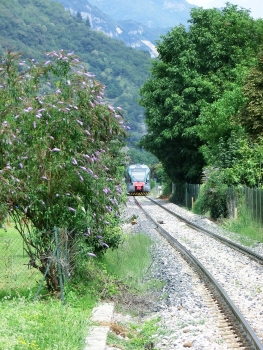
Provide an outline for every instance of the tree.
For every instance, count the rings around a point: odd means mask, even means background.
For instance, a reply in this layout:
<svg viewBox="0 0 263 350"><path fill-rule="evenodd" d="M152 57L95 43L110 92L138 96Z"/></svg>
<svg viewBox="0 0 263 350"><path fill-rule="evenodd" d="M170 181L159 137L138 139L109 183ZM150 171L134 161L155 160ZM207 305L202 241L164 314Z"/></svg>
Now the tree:
<svg viewBox="0 0 263 350"><path fill-rule="evenodd" d="M82 22L82 16L80 12L78 11L76 15L76 19L78 22Z"/></svg>
<svg viewBox="0 0 263 350"><path fill-rule="evenodd" d="M147 150L153 153L162 163L165 170L173 181L198 181L203 163L201 155L198 151L199 142L198 138L194 135L187 134L187 129L194 125L196 118L198 114L199 106L195 104L199 94L196 86L193 86L193 82L198 77L195 70L189 70L188 65L195 59L191 50L191 44L188 39L188 32L181 26L175 28L163 38L162 42L158 44L159 59L153 63L152 72L152 77L146 82L141 90L141 97L140 104L146 108L146 121L148 128L148 134L142 138L141 145Z"/></svg>
<svg viewBox="0 0 263 350"><path fill-rule="evenodd" d="M91 25L89 17L87 17L85 23L87 27L91 27Z"/></svg>
<svg viewBox="0 0 263 350"><path fill-rule="evenodd" d="M181 26L173 28L157 45L159 56L152 66L150 79L146 82L141 90L141 105L146 108L146 121L148 128L148 134L143 137L140 145L158 157L171 180L175 182L199 182L202 169L205 164L204 150L211 135L208 133L205 139L205 130L211 130L216 141L221 137L219 129L224 129L229 137L232 129L227 127L231 113L224 120L225 126L217 122L217 116L212 113L220 106L212 105L222 98L226 90L230 91L237 91L240 83L236 84L238 67L249 67L254 64L254 59L262 41L262 23L251 18L248 11L228 3L222 11L215 9L206 10L202 9L192 9L189 30ZM218 129L214 130L212 125L219 125ZM242 98L237 98L237 102L241 102ZM239 110L235 108L235 113Z"/></svg>
<svg viewBox="0 0 263 350"><path fill-rule="evenodd" d="M0 137L0 213L2 218L9 213L24 242L25 249L30 258L29 267L34 267L44 274L51 263L46 279L49 290L58 290L58 276L56 263L51 259L56 246L54 233L58 233L60 243L66 240L71 264L68 269L73 271L77 256L84 256L105 250L108 246L117 247L121 235L114 229L119 212L118 205L121 200L121 180L122 174L120 170L122 159L120 152L125 134L122 118L118 111L103 101L104 86L94 80L92 75L85 70L75 55L60 51L48 53L48 60L43 64L36 63L32 60L18 62L19 55L10 52L5 55L0 66L0 116L1 120Z"/></svg>
<svg viewBox="0 0 263 350"><path fill-rule="evenodd" d="M239 120L246 129L249 135L255 139L259 136L263 137L263 51L261 51L258 58L257 64L250 70L248 75L247 75L243 89L244 96L246 97L246 102L243 107L238 117Z"/></svg>

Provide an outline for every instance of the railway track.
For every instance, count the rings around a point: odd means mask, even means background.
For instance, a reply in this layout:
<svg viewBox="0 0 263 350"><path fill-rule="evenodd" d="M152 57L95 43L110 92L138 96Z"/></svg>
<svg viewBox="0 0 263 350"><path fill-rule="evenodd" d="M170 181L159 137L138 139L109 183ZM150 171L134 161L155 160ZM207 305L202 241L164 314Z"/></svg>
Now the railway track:
<svg viewBox="0 0 263 350"><path fill-rule="evenodd" d="M263 257L249 249L233 242L223 237L216 235L211 231L193 223L169 209L165 208L159 203L149 197L141 199L133 198L137 204L149 219L153 221L158 231L173 247L179 251L182 256L198 274L205 284L212 298L217 315L220 314L220 320L219 327L223 337L232 349L236 348L253 350L258 349L263 350L263 335L255 332L254 325L251 321L252 317L247 310L242 310L242 297L238 300L232 301L232 299L221 285L228 286L225 281L219 283L213 272L211 273L206 265L199 261L198 250L194 248L195 243L191 246L186 248L184 238L180 237L178 240L177 234L169 232L165 226L168 226L167 222L173 220L169 227L176 227L183 231L184 229L181 225L182 221L190 227L187 232L189 236L189 230L193 230L195 237L197 233L206 236L203 245L206 246L206 240L211 238L216 239L216 244L223 244L228 247L224 249L230 250L234 249L238 251L238 254L246 255L248 259L253 259L255 265L263 263ZM164 216L163 212L160 215L160 211L165 211L165 220L161 220ZM155 210L158 205L158 211ZM209 302L211 308L211 299ZM261 264L260 267L263 271ZM230 261L227 263L230 265Z"/></svg>

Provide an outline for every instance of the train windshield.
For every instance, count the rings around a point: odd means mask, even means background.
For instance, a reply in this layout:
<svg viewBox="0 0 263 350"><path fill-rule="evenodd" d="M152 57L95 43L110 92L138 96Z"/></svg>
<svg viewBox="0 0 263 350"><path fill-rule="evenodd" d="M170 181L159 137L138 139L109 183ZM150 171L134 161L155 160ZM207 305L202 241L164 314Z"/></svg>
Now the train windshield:
<svg viewBox="0 0 263 350"><path fill-rule="evenodd" d="M133 171L131 172L132 174L133 181L145 181L145 171L141 170L142 171Z"/></svg>

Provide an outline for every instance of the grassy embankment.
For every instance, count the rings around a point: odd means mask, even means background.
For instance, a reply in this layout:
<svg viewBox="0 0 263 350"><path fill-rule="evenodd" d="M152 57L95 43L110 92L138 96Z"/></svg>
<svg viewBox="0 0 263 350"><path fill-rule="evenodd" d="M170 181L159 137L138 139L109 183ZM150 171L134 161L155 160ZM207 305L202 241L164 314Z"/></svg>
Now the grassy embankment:
<svg viewBox="0 0 263 350"><path fill-rule="evenodd" d="M12 228L8 227L6 232L0 228L0 316L1 320L0 331L0 349L20 349L51 350L55 349L66 350L83 349L85 337L88 333L90 313L95 304L102 298L110 299L114 297L118 300L123 300L121 294L142 295L150 285L143 280L151 261L149 253L150 239L141 234L125 235L123 243L118 250L114 251L109 250L103 258L87 258L86 275L82 282L82 278L66 288L66 305L62 305L61 301L49 296L42 296L40 300L34 302L34 297L42 276L36 271L28 268L28 258L23 250L23 243L18 233ZM115 329L125 329L125 339L121 339L115 336L114 332L110 333L109 343L117 343L124 348L136 350L145 349L145 344L150 343L151 335L157 332L157 320L151 320L142 325L131 324L121 325L115 325ZM152 280L149 284L154 284Z"/></svg>

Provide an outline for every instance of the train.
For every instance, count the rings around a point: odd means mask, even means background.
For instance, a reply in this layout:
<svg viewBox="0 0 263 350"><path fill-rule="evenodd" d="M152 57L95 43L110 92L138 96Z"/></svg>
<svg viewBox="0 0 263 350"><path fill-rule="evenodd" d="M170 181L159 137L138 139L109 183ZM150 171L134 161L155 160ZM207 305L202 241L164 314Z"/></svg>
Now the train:
<svg viewBox="0 0 263 350"><path fill-rule="evenodd" d="M127 193L130 195L147 195L150 191L150 170L148 166L143 164L133 164L126 167L125 172L125 180L127 187Z"/></svg>

